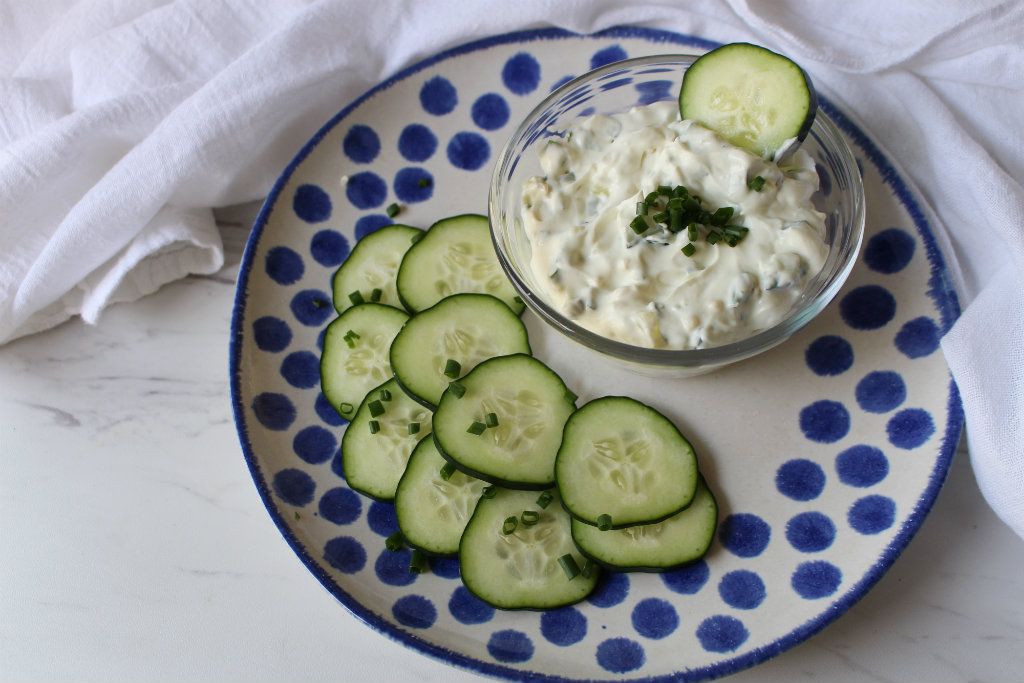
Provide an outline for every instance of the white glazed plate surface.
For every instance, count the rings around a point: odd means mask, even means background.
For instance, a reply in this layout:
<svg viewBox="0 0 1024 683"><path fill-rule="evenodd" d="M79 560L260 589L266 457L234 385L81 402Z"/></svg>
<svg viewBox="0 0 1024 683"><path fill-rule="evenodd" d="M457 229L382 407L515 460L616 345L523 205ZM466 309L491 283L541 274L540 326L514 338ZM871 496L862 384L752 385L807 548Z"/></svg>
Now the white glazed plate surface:
<svg viewBox="0 0 1024 683"><path fill-rule="evenodd" d="M398 74L338 113L299 153L272 190L249 239L238 284L231 348L231 387L240 439L257 488L281 533L318 580L342 603L374 628L424 653L482 673L517 680L704 680L756 664L810 637L841 614L879 579L919 527L945 477L962 425L960 405L937 341L960 312L927 222L900 176L869 138L825 98L820 108L842 128L862 168L868 211L864 248L851 277L835 301L805 329L775 350L707 376L682 380L656 380L630 374L580 350L527 312L523 314L535 354L559 373L584 402L605 394L628 394L661 410L690 438L721 508L719 533L705 560L669 574L606 574L594 595L578 605L545 613L495 611L467 593L459 581L457 560L434 561L432 574L408 574L409 551L388 552L383 539L397 529L393 508L349 491L339 472L344 424L319 393L319 340L333 313L330 278L359 238L386 223L385 207L395 201L404 207L397 221L422 227L454 213L485 213L489 175L498 152L519 121L557 84L607 62L641 55L704 51L714 45L696 38L646 29L621 28L590 37L547 29L499 36L441 53ZM661 91L638 91L638 102L673 95L679 84L666 81Z"/></svg>

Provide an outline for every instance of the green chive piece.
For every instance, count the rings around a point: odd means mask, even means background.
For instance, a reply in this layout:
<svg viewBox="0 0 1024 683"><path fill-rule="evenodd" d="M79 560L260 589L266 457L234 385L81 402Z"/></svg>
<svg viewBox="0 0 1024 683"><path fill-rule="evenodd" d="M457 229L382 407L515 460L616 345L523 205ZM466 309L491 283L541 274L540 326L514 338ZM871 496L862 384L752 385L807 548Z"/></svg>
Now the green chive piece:
<svg viewBox="0 0 1024 683"><path fill-rule="evenodd" d="M733 235L737 237L743 237L749 232L749 228L743 226L737 225L727 225L722 228L722 231L729 235Z"/></svg>
<svg viewBox="0 0 1024 683"><path fill-rule="evenodd" d="M422 231L415 233L411 238L411 244L415 244L423 238L424 234Z"/></svg>
<svg viewBox="0 0 1024 683"><path fill-rule="evenodd" d="M374 288L371 293L370 300L376 303L381 301L383 292L380 288Z"/></svg>
<svg viewBox="0 0 1024 683"><path fill-rule="evenodd" d="M518 518L514 516L510 516L504 520L502 527L502 532L504 535L508 535L514 532L518 526Z"/></svg>
<svg viewBox="0 0 1024 683"><path fill-rule="evenodd" d="M701 210L700 201L694 196L690 196L684 200L683 205L684 210L689 213L694 214L698 214Z"/></svg>
<svg viewBox="0 0 1024 683"><path fill-rule="evenodd" d="M377 417L381 415L386 411L382 403L378 400L374 400L369 402L367 406L372 417Z"/></svg>
<svg viewBox="0 0 1024 683"><path fill-rule="evenodd" d="M681 185L674 188L673 193L673 197L678 198L683 198L687 197L689 193L686 187Z"/></svg>
<svg viewBox="0 0 1024 683"><path fill-rule="evenodd" d="M466 431L471 434L476 435L481 435L485 430L487 426L483 423L478 421L474 421L467 429Z"/></svg>
<svg viewBox="0 0 1024 683"><path fill-rule="evenodd" d="M401 210L400 206L396 203L391 203L386 209L386 213L388 217L393 218L398 215Z"/></svg>
<svg viewBox="0 0 1024 683"><path fill-rule="evenodd" d="M670 187L662 185L657 187L657 194L667 197L672 197L673 190Z"/></svg>
<svg viewBox="0 0 1024 683"><path fill-rule="evenodd" d="M718 226L722 226L726 224L732 216L734 212L733 207L722 207L717 209L711 217L711 224Z"/></svg>
<svg viewBox="0 0 1024 683"><path fill-rule="evenodd" d="M667 202L667 207L670 212L673 210L682 211L684 208L684 203L682 198L678 197L674 197Z"/></svg>
<svg viewBox="0 0 1024 683"><path fill-rule="evenodd" d="M756 192L760 192L763 188L765 183L765 179L761 176L757 176L748 182L748 188Z"/></svg>
<svg viewBox="0 0 1024 683"><path fill-rule="evenodd" d="M499 423L497 414L494 412L489 412L485 417L485 425L489 428L497 427Z"/></svg>
<svg viewBox="0 0 1024 683"><path fill-rule="evenodd" d="M557 558L559 563L569 580L576 578L581 572L580 567L570 553Z"/></svg>
<svg viewBox="0 0 1024 683"><path fill-rule="evenodd" d="M380 400L385 401L391 401L393 397L391 393L388 389L382 389L379 393Z"/></svg>
<svg viewBox="0 0 1024 683"><path fill-rule="evenodd" d="M427 572L428 567L427 558L423 552L417 549L412 551L409 568L410 573L422 574Z"/></svg>
<svg viewBox="0 0 1024 683"><path fill-rule="evenodd" d="M726 242L729 247L736 247L739 242L741 238L727 234L726 238Z"/></svg>
<svg viewBox="0 0 1024 683"><path fill-rule="evenodd" d="M695 223L692 222L687 226L688 238L692 243L698 240L699 234L699 226Z"/></svg>
<svg viewBox="0 0 1024 683"><path fill-rule="evenodd" d="M391 551L398 551L404 544L404 537L400 530L385 538L385 544L386 548Z"/></svg>
<svg viewBox="0 0 1024 683"><path fill-rule="evenodd" d="M710 231L705 239L707 243L713 245L722 239L722 235L717 231Z"/></svg>
<svg viewBox="0 0 1024 683"><path fill-rule="evenodd" d="M457 398L461 398L466 394L466 388L461 383L454 381L449 382L449 389Z"/></svg>
<svg viewBox="0 0 1024 683"><path fill-rule="evenodd" d="M596 566L596 565L591 559L587 558L585 562L584 566L581 572L582 577L586 579L590 579Z"/></svg>
<svg viewBox="0 0 1024 683"><path fill-rule="evenodd" d="M576 394L570 390L566 390L564 395L567 400L571 403L575 403L578 398Z"/></svg>
<svg viewBox="0 0 1024 683"><path fill-rule="evenodd" d="M439 473L442 480L448 481L455 472L457 467L451 463L446 463L441 469Z"/></svg>
<svg viewBox="0 0 1024 683"><path fill-rule="evenodd" d="M483 488L481 493L481 497L486 499L493 498L496 494L497 490L495 486L489 485Z"/></svg>
<svg viewBox="0 0 1024 683"><path fill-rule="evenodd" d="M420 430L420 422L412 422L408 424L408 433L411 435L417 434Z"/></svg>
<svg viewBox="0 0 1024 683"><path fill-rule="evenodd" d="M345 337L349 337L353 339L359 339L360 335L354 331L352 330L348 330L345 335Z"/></svg>
<svg viewBox="0 0 1024 683"><path fill-rule="evenodd" d="M655 205L658 200L658 194L655 190L645 196L644 203L649 207Z"/></svg>
<svg viewBox="0 0 1024 683"><path fill-rule="evenodd" d="M369 424L370 434L377 434L380 430L380 423L376 420L370 420L368 424Z"/></svg>
<svg viewBox="0 0 1024 683"><path fill-rule="evenodd" d="M546 509L548 505L552 502L553 498L552 494L549 492L544 492L537 498L536 504L543 509Z"/></svg>
<svg viewBox="0 0 1024 683"><path fill-rule="evenodd" d="M684 255L691 258L696 251L696 248L694 244L690 243L684 246L681 250Z"/></svg>
<svg viewBox="0 0 1024 683"><path fill-rule="evenodd" d="M340 404L339 408L342 413L351 413L354 408L352 404L347 402L344 402Z"/></svg>
<svg viewBox="0 0 1024 683"><path fill-rule="evenodd" d="M430 179L424 177L418 180L417 184L419 188L425 188L430 187L432 183Z"/></svg>
<svg viewBox="0 0 1024 683"><path fill-rule="evenodd" d="M518 304L520 305L524 305L524 300L518 295L514 297L514 301Z"/></svg>
<svg viewBox="0 0 1024 683"><path fill-rule="evenodd" d="M537 524L540 517L540 513L534 510L526 510L521 515L521 521L523 525L528 527Z"/></svg>
<svg viewBox="0 0 1024 683"><path fill-rule="evenodd" d="M636 203L636 208L635 213L641 216L646 215L648 206L642 201Z"/></svg>
<svg viewBox="0 0 1024 683"><path fill-rule="evenodd" d="M647 230L648 226L646 219L642 216L638 216L630 222L629 226L636 234L641 234Z"/></svg>
<svg viewBox="0 0 1024 683"><path fill-rule="evenodd" d="M667 223L669 220L669 213L664 211L655 214L652 216L652 220L657 223Z"/></svg>
<svg viewBox="0 0 1024 683"><path fill-rule="evenodd" d="M444 375L452 379L457 379L461 373L461 364L453 359L447 359L444 370Z"/></svg>
<svg viewBox="0 0 1024 683"><path fill-rule="evenodd" d="M365 303L364 298L358 290L350 293L348 296L353 305L357 305Z"/></svg>
<svg viewBox="0 0 1024 683"><path fill-rule="evenodd" d="M611 529L612 525L612 519L610 515L606 514L598 515L597 521L597 525L599 530L606 531Z"/></svg>
<svg viewBox="0 0 1024 683"><path fill-rule="evenodd" d="M343 338L345 342L349 348L354 348L355 346L355 340L350 337L347 336Z"/></svg>

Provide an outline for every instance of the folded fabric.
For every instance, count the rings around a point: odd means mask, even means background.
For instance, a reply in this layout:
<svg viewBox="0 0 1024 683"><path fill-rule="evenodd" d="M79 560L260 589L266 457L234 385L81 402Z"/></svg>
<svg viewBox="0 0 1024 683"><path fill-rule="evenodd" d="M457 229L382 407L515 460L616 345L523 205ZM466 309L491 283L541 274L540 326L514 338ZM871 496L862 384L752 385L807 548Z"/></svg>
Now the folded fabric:
<svg viewBox="0 0 1024 683"><path fill-rule="evenodd" d="M86 0L75 3L26 3L0 10L0 334L0 343L58 324L74 314L94 323L107 303L137 299L175 278L217 270L224 259L210 208L261 198L292 154L325 119L368 87L421 57L480 36L551 24L584 34L627 23L700 35L713 41L754 41L793 56L874 134L910 178L926 204L967 311L943 341L943 349L962 391L977 477L987 497L1006 522L1024 536L1024 435L1018 418L1024 405L1024 326L1020 318L1024 281L1024 149L1019 121L1024 120L1024 7L1019 3L934 1L925 6L876 1L830 5L804 0L755 4L744 0L675 2L393 2L260 0Z"/></svg>

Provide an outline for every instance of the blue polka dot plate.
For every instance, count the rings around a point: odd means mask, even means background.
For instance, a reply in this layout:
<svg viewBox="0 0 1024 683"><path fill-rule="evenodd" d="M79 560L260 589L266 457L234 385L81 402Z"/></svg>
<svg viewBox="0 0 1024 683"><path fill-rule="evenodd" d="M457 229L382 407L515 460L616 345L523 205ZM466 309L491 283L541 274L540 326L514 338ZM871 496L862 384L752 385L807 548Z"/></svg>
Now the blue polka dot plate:
<svg viewBox="0 0 1024 683"><path fill-rule="evenodd" d="M289 164L266 200L245 250L232 325L231 387L240 441L259 493L286 540L318 580L359 618L395 640L458 666L510 680L705 680L756 664L806 639L839 616L880 578L919 527L942 485L963 424L959 401L937 342L960 312L928 222L901 176L865 133L826 98L821 107L842 130L859 160L868 208L865 248L838 300L788 342L762 355L707 376L680 380L646 379L584 355L527 312L525 318L534 350L585 400L610 393L631 395L662 410L690 437L721 507L719 534L705 560L666 574L606 574L595 593L579 605L543 613L494 611L462 588L456 559L435 560L428 575L408 573L409 552L387 552L383 539L397 529L393 506L360 497L341 478L339 445L345 425L320 394L318 364L323 331L333 317L329 280L357 240L392 221L383 208L393 202L403 205L402 222L424 227L447 214L484 212L491 165L511 130L546 93L573 75L630 56L709 49L713 45L697 38L646 29L620 28L587 37L546 29L506 35L465 45L420 62L369 91L330 120Z"/></svg>

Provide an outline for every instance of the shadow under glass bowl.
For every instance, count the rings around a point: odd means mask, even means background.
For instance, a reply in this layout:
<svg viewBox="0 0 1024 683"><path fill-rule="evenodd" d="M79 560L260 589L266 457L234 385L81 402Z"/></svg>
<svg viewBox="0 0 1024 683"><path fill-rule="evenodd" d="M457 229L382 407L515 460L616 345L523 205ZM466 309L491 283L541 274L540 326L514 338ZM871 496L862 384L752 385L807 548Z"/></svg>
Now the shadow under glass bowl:
<svg viewBox="0 0 1024 683"><path fill-rule="evenodd" d="M863 186L855 158L838 129L820 109L802 146L817 162L820 174L831 180L813 198L815 207L826 215L826 242L830 250L822 270L808 282L787 315L775 325L738 341L703 349L681 350L645 348L610 339L578 325L548 304L539 294L542 290L530 265L531 244L523 228L519 210L524 180L542 173L537 152L549 137L557 136L580 119L593 114L616 114L641 104L676 99L683 74L699 55L674 54L635 58L606 65L569 82L553 92L524 119L500 154L490 184L488 207L491 234L501 266L528 307L561 334L595 352L640 373L657 376L684 376L701 374L761 353L783 342L807 324L831 302L847 278L855 262L863 236L865 215Z"/></svg>

